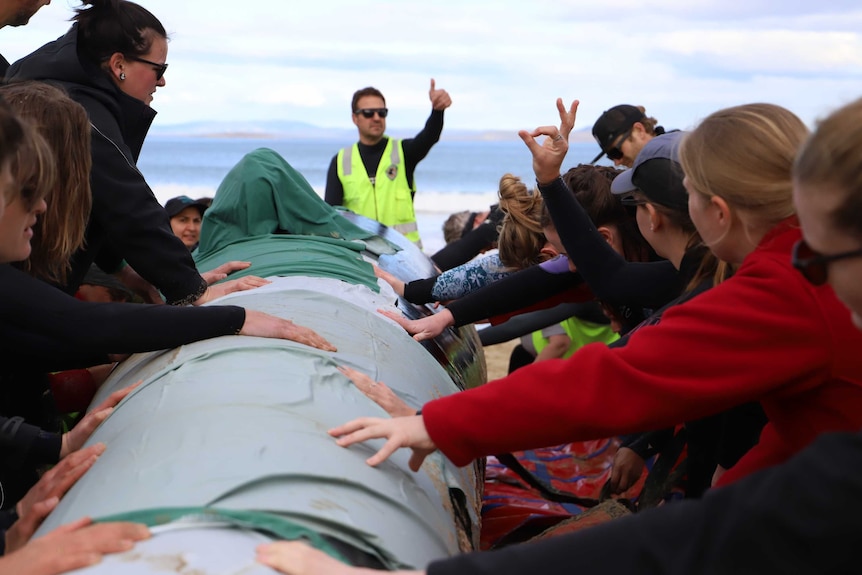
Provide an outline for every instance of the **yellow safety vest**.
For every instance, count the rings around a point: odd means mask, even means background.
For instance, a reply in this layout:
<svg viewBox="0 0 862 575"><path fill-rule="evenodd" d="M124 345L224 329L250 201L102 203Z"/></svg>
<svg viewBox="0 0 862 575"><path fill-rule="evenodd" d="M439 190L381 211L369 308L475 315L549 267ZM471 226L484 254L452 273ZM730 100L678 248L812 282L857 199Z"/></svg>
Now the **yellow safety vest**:
<svg viewBox="0 0 862 575"><path fill-rule="evenodd" d="M337 173L343 188L343 205L352 211L375 220L398 231L421 248L421 244L413 205L412 190L407 181L403 150L401 140L389 139L373 180L368 176L359 152L358 144L339 150L337 158Z"/></svg>
<svg viewBox="0 0 862 575"><path fill-rule="evenodd" d="M609 325L590 322L572 317L560 323L572 342L563 357L564 360L574 354L579 348L590 343L599 342L609 344L619 339L619 335L613 331ZM542 332L539 330L532 333L532 340L538 355L548 344L549 340L542 336Z"/></svg>

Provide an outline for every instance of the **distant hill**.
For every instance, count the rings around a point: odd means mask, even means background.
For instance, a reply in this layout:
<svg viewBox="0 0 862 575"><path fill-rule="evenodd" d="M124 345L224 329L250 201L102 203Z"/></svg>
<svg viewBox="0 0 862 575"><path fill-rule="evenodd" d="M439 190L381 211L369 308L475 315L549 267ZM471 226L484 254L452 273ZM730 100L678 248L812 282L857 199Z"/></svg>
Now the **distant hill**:
<svg viewBox="0 0 862 575"><path fill-rule="evenodd" d="M153 125L150 131L151 136L172 137L246 138L253 139L304 139L341 141L356 139L356 130L352 128L330 128L317 126L303 122L279 120L268 122L237 122L205 121L168 125ZM510 141L519 139L515 131L497 130L460 130L444 129L441 139L452 141ZM592 141L589 129L575 130L569 139L574 142ZM415 135L421 128L392 130L389 134L395 137L407 138Z"/></svg>

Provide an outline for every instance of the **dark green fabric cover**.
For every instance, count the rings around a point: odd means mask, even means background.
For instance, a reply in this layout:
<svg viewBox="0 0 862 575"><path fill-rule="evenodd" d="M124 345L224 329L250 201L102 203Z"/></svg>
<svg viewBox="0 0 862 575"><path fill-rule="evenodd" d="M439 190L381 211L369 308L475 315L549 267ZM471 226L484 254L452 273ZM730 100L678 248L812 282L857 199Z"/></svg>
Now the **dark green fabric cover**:
<svg viewBox="0 0 862 575"><path fill-rule="evenodd" d="M204 257L242 239L283 233L337 239L346 241L361 240L369 251L378 255L395 253L400 248L362 229L341 216L337 211L322 200L299 172L287 163L281 156L271 149L261 148L246 155L226 176L220 185L211 206L204 215L199 246L197 250L198 257Z"/></svg>

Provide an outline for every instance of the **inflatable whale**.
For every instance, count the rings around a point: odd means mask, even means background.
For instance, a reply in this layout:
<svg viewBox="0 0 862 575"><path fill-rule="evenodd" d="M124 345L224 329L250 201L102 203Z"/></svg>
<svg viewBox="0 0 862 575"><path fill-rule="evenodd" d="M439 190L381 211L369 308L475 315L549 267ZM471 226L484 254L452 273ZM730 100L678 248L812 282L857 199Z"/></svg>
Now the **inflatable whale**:
<svg viewBox="0 0 862 575"><path fill-rule="evenodd" d="M89 574L180 573L190 575L274 572L254 562L255 546L273 539L302 539L351 564L382 568L424 568L430 561L477 547L482 478L479 467L457 468L439 454L428 459L418 474L407 469L407 453L399 453L375 469L364 462L380 445L379 441L345 449L337 446L326 430L359 416L387 416L336 368L344 364L387 384L405 403L417 408L430 399L484 383L486 375L481 346L473 328L450 329L432 341L419 343L377 310L394 307L414 319L435 311L407 303L374 277L372 262L406 281L434 275L432 262L408 240L378 223L325 205L304 179L272 150L262 149L248 154L224 179L204 220L200 245L194 255L200 269L210 269L233 259L253 262L248 272L273 280L267 287L232 294L209 305L230 304L263 311L314 329L339 349L329 353L289 341L229 335L163 351L135 355L119 364L94 399L94 406L114 390L142 381L90 438L90 442L104 442L108 448L93 468L72 488L41 527L39 535L87 514L99 520L132 520L150 524L153 537L126 553L106 557L102 564L80 571Z"/></svg>

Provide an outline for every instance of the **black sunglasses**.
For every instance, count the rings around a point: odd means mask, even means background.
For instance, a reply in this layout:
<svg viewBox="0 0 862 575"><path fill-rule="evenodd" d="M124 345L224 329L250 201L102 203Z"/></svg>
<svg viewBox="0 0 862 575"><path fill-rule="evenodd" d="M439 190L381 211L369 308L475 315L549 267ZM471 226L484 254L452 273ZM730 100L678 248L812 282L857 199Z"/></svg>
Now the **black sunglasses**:
<svg viewBox="0 0 862 575"><path fill-rule="evenodd" d="M386 118L388 114L388 108L366 108L364 109L359 109L355 111L355 114L361 114L365 118L369 119L373 117L375 113L381 118Z"/></svg>
<svg viewBox="0 0 862 575"><path fill-rule="evenodd" d="M605 152L608 158L612 160L618 160L622 159L624 155L621 149L621 145L629 138L632 132L632 128L629 128L629 130L623 134L623 136L618 140L616 145L610 148Z"/></svg>
<svg viewBox="0 0 862 575"><path fill-rule="evenodd" d="M135 56L129 56L128 59L146 64L147 64L153 67L156 74L156 79L157 81L161 79L166 71L168 67L168 63L161 64L142 58Z"/></svg>
<svg viewBox="0 0 862 575"><path fill-rule="evenodd" d="M620 203L624 206L630 206L628 207L643 205L650 203L646 200L638 197L634 195L628 195L620 198Z"/></svg>
<svg viewBox="0 0 862 575"><path fill-rule="evenodd" d="M857 257L862 257L862 249L854 250L831 255L824 255L815 251L806 243L804 239L800 239L793 247L792 256L792 264L812 285L819 286L825 284L828 279L828 265L835 261Z"/></svg>

